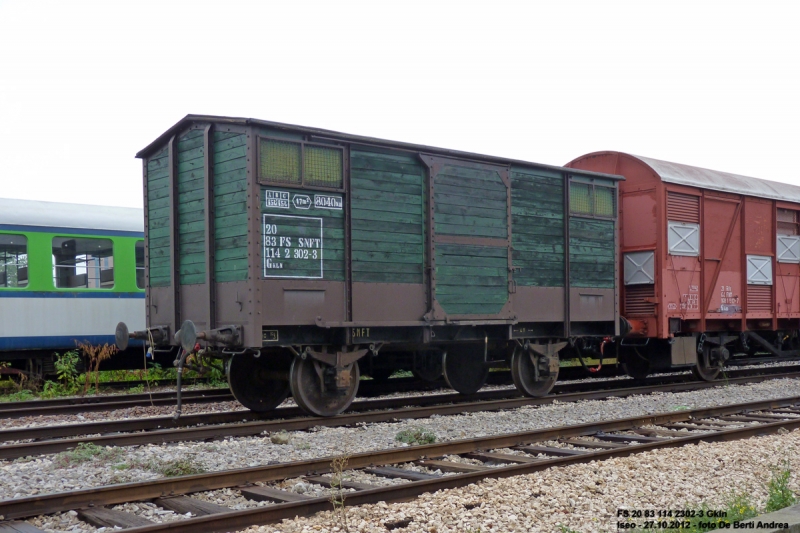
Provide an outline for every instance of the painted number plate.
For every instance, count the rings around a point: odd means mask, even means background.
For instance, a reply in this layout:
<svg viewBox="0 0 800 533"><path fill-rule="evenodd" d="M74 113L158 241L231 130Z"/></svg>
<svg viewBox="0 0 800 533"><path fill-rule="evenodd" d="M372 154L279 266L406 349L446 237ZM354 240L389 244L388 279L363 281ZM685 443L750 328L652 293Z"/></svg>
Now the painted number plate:
<svg viewBox="0 0 800 533"><path fill-rule="evenodd" d="M263 234L264 238L263 253L263 263L264 277L273 278L295 278L318 279L323 278L323 219L318 217L312 217L288 215L263 214Z"/></svg>

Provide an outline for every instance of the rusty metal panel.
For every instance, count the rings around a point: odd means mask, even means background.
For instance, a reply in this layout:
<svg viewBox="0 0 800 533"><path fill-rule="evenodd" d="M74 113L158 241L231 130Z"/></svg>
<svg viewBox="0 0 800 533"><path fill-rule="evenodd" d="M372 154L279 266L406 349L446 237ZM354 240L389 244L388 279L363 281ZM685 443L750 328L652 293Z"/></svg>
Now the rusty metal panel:
<svg viewBox="0 0 800 533"><path fill-rule="evenodd" d="M655 248L658 238L658 219L656 215L657 207L657 200L655 188L641 191L626 192L623 188L621 194L621 209L619 222L621 238L621 247L628 250L647 248Z"/></svg>
<svg viewBox="0 0 800 533"><path fill-rule="evenodd" d="M740 318L742 310L742 299L744 288L744 278L742 274L742 201L713 196L705 196L703 204L703 290L704 300L700 310L708 315L704 318L719 318L715 315L727 315L723 318Z"/></svg>

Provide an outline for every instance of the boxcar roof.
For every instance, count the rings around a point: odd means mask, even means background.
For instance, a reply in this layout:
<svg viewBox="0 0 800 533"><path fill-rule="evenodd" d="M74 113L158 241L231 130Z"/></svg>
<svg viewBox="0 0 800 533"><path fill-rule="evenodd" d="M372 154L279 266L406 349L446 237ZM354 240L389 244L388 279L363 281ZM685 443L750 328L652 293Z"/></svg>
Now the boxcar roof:
<svg viewBox="0 0 800 533"><path fill-rule="evenodd" d="M134 208L88 205L0 198L0 226L28 226L54 228L70 228L94 230L119 231L143 233L144 229L143 210Z"/></svg>
<svg viewBox="0 0 800 533"><path fill-rule="evenodd" d="M154 141L136 154L136 158L145 158L152 152L160 148L174 135L179 133L193 123L210 123L243 126L261 126L303 134L329 138L350 143L372 145L403 150L409 150L458 158L484 161L501 164L510 164L531 165L554 170L563 170L563 167L455 150L364 136L353 135L330 130L261 120L249 118L228 117L208 115L190 115L186 116L161 135ZM584 175L597 176L607 179L624 180L623 176L574 169L570 172L577 172Z"/></svg>
<svg viewBox="0 0 800 533"><path fill-rule="evenodd" d="M663 182L752 196L800 203L800 187L793 185L719 171L670 162L642 156L612 151L605 151L587 154L573 160L566 165L594 156L608 154L625 156L639 161L650 167L653 171Z"/></svg>

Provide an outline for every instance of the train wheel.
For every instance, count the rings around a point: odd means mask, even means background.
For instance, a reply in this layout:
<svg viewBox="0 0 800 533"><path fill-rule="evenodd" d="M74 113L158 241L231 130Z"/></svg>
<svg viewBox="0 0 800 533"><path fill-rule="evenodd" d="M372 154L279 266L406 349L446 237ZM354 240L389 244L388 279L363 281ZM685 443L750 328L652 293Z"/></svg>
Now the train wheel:
<svg viewBox="0 0 800 533"><path fill-rule="evenodd" d="M710 346L707 343L703 348L703 353L698 355L698 360L696 365L692 369L692 374L698 379L705 381L713 381L717 379L722 369L722 362L712 357L712 351Z"/></svg>
<svg viewBox="0 0 800 533"><path fill-rule="evenodd" d="M519 348L514 350L511 360L511 372L513 381L517 389L526 396L535 397L539 397L544 396L550 392L554 386L558 376L558 372L545 374L540 370L538 373L535 365L534 358L538 363L540 356L534 352Z"/></svg>
<svg viewBox="0 0 800 533"><path fill-rule="evenodd" d="M235 399L247 408L256 412L266 412L272 410L282 403L288 396L290 391L288 379L288 365L282 362L280 357L271 358L266 354L256 359L252 354L239 354L230 359L227 366L227 374L229 386Z"/></svg>
<svg viewBox="0 0 800 533"><path fill-rule="evenodd" d="M429 382L435 381L442 377L443 369L442 360L443 362L443 355L441 351L435 350L417 352L412 373L418 380Z"/></svg>
<svg viewBox="0 0 800 533"><path fill-rule="evenodd" d="M347 409L355 398L359 386L360 373L358 364L354 363L349 367L350 377L350 386L344 390L339 390L335 384L335 369L310 357L304 358L296 357L292 363L289 378L289 383L294 400L303 410L312 415L328 417L336 415Z"/></svg>
<svg viewBox="0 0 800 533"><path fill-rule="evenodd" d="M442 363L445 380L451 388L462 394L472 394L478 391L486 382L488 378L489 368L485 363L484 347L480 344L452 345L444 354Z"/></svg>

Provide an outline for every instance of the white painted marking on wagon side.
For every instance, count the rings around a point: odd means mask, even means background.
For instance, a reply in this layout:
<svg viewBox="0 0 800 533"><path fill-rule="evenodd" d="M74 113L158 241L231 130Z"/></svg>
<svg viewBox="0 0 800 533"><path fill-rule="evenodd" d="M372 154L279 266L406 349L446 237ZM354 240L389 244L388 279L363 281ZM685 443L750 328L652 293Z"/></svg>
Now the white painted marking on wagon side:
<svg viewBox="0 0 800 533"><path fill-rule="evenodd" d="M289 195L288 191L271 190L265 189L265 207L270 208L290 209Z"/></svg>
<svg viewBox="0 0 800 533"><path fill-rule="evenodd" d="M263 214L264 247L263 252L263 277L268 278L287 278L322 279L324 275L323 264L323 218L315 217L289 215ZM305 269L319 261L319 275L308 276L283 274L275 271L291 271L297 268ZM313 226L308 224L298 224L297 221L314 221ZM287 235L285 233L297 233L299 229L305 236ZM316 221L320 222L318 238L316 232Z"/></svg>

